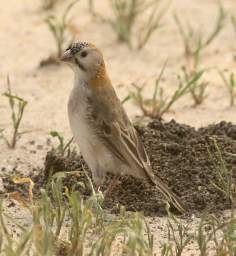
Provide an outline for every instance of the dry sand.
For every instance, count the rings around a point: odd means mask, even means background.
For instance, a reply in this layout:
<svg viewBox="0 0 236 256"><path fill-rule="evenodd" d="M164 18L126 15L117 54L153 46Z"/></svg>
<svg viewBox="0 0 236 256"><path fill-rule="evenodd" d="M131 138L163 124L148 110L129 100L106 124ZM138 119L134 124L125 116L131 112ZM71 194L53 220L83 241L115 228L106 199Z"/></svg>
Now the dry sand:
<svg viewBox="0 0 236 256"><path fill-rule="evenodd" d="M0 140L0 169L3 175L8 172L17 170L25 175L34 168L42 165L46 152L51 146L48 133L52 130L56 130L62 133L68 140L71 136L67 115L67 100L73 81L72 73L67 66L50 66L39 69L38 67L41 60L49 56L55 49L54 40L44 21L46 14L41 8L41 1L23 0L9 0L1 2L0 19L0 81L0 94L6 90L6 78L9 73L11 80L12 90L28 101L22 124L21 131L27 131L19 141L15 150L8 149L3 140ZM200 27L206 33L212 31L217 14L217 0L173 0L169 9L163 21L165 25L155 33L142 51L132 51L125 46L117 42L115 34L109 25L100 23L92 18L87 10L87 1L79 1L71 13L73 26L77 28L77 38L95 43L103 51L110 77L120 98L124 98L127 94L127 90L132 82L147 83L146 95L150 93L155 80L164 62L168 58L169 62L164 77L163 86L168 96L176 87L177 83L176 76L184 62L182 43L172 16L173 10L196 27ZM234 57L236 36L228 18L225 27L220 35L204 52L201 66L213 68L205 76L206 80L210 82L208 89L208 97L203 104L196 108L192 108L193 102L189 96L185 96L173 107L171 112L164 115L164 120L175 119L179 122L198 127L223 120L236 122L235 107L228 108L229 100L228 94L215 68L235 70ZM0 128L4 128L7 138L11 133L11 121L9 107L6 98L1 97L0 104ZM96 10L105 16L111 15L109 7L106 0L96 0ZM229 15L233 14L236 7L235 0L223 0L223 4ZM133 118L141 112L129 101L125 106L130 117ZM64 7L65 1L61 1L55 11L59 13ZM155 240L159 240L163 236L154 226L153 231L157 230ZM156 219L157 226L163 220ZM52 140L54 146L56 141Z"/></svg>

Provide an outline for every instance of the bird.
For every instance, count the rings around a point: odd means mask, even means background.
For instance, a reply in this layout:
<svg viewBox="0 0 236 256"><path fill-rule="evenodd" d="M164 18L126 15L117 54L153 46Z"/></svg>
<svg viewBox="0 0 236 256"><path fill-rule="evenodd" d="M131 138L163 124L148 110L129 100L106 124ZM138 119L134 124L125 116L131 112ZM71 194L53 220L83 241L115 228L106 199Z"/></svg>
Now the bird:
<svg viewBox="0 0 236 256"><path fill-rule="evenodd" d="M111 173L118 177L122 175L130 175L137 178L142 179L157 187L167 200L171 203L182 213L186 211L184 206L179 197L172 192L164 182L159 177L155 176L151 166L150 161L139 136L123 107L115 91L107 72L102 52L92 43L77 41L69 46L61 56L61 61L67 63L74 72L74 85L69 96L68 107L68 114L70 126L75 140L85 161L92 172L93 181L97 187L101 186L107 173Z"/></svg>

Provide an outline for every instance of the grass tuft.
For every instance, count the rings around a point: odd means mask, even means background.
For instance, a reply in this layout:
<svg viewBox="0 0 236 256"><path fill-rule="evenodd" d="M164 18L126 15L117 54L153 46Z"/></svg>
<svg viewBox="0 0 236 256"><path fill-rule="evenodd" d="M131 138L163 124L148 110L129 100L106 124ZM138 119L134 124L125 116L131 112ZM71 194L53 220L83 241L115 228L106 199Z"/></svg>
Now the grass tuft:
<svg viewBox="0 0 236 256"><path fill-rule="evenodd" d="M236 84L234 74L233 72L230 72L229 76L227 78L224 72L223 71L219 71L219 74L224 84L228 91L230 100L229 104L230 106L231 107L235 105L236 91Z"/></svg>
<svg viewBox="0 0 236 256"><path fill-rule="evenodd" d="M184 250L190 242L194 237L193 233L191 233L191 229L190 229L188 224L184 224L173 215L169 210L169 205L167 205L168 220L167 227L168 240L167 242L162 244L162 256L173 255L179 256L183 255Z"/></svg>
<svg viewBox="0 0 236 256"><path fill-rule="evenodd" d="M200 71L187 80L183 81L179 76L179 83L178 87L171 96L169 99L164 96L164 91L160 84L166 66L166 62L156 80L154 90L151 98L145 99L142 94L144 87L145 89L145 84L140 86L133 84L135 91L131 91L124 101L125 102L130 99L134 101L134 102L139 108L144 116L147 116L153 118L162 118L163 115L168 112L173 105L178 100L191 90L192 86L196 86L195 85L202 75L204 71Z"/></svg>
<svg viewBox="0 0 236 256"><path fill-rule="evenodd" d="M195 81L194 82L189 91L190 91L190 93L194 102L194 106L200 105L207 97L206 91L209 84L209 83L201 79L199 79ZM197 71L188 72L190 71L184 66L183 68L182 66L182 76L180 76L180 80L181 78L183 83L187 83L192 80L194 76L195 76Z"/></svg>
<svg viewBox="0 0 236 256"><path fill-rule="evenodd" d="M117 34L118 41L125 43L131 47L132 47L132 36L135 29L139 30L137 40L137 49L139 50L143 48L147 43L151 37L154 32L161 27L161 22L169 6L169 2L165 7L160 7L160 1L154 1L150 0L146 1L138 0L110 0L111 5L114 15L114 19L101 19L109 23ZM142 22L143 25L140 27L137 26L137 19L141 17L145 19Z"/></svg>
<svg viewBox="0 0 236 256"><path fill-rule="evenodd" d="M218 16L213 27L211 32L207 34L203 33L203 31L194 29L189 23L184 24L180 18L175 12L174 19L176 24L183 43L185 62L185 68L183 69L184 75L185 80L187 80L193 76L199 71L200 61L202 56L202 52L215 40L220 33L224 27L225 22L226 18L226 13L220 1L218 7ZM191 88L190 92L194 102L194 105L197 106L201 104L207 96L206 94L206 90L209 84L208 82L198 80Z"/></svg>
<svg viewBox="0 0 236 256"><path fill-rule="evenodd" d="M49 64L56 64L60 63L59 59L61 56L67 45L71 43L72 42L74 38L72 37L69 41L68 39L70 32L68 28L68 16L73 7L78 1L76 0L67 5L64 11L60 17L56 17L55 15L49 15L45 20L46 23L54 39L56 46L56 53L52 55L46 59L41 61L40 66L43 66Z"/></svg>
<svg viewBox="0 0 236 256"><path fill-rule="evenodd" d="M218 183L212 183L213 186L224 195L226 199L230 201L233 206L235 203L235 185L233 182L233 174L231 169L227 168L226 164L224 160L220 149L215 138L213 138L213 141L216 152L215 154L211 153L209 149L208 150L209 155L211 160L214 164L214 166L218 180Z"/></svg>
<svg viewBox="0 0 236 256"><path fill-rule="evenodd" d="M22 120L25 108L27 104L27 101L22 98L18 97L18 96L13 94L11 89L11 85L9 75L7 78L7 84L8 88L7 91L2 95L8 98L9 105L11 110L11 117L13 128L13 134L11 140L8 140L3 133L4 131L2 128L0 131L0 138L3 138L9 148L14 149L16 145L18 139L21 133L20 134L19 130Z"/></svg>
<svg viewBox="0 0 236 256"><path fill-rule="evenodd" d="M58 153L61 153L59 154L64 155L67 150L68 152L68 156L70 155L71 151L70 146L73 141L73 137L66 143L64 142L64 138L62 134L56 131L51 131L50 134L53 138L57 138L59 143L59 144L56 149Z"/></svg>
<svg viewBox="0 0 236 256"><path fill-rule="evenodd" d="M195 29L188 23L185 26L179 17L175 12L174 17L174 18L179 31L180 36L181 36L184 48L184 54L186 61L188 67L192 66L191 67L190 69L196 69L199 63L200 56L203 50L207 48L217 37L224 27L224 25L226 17L226 13L221 3L219 1L218 10L218 16L215 22L215 24L212 30L212 32L207 35L205 35L202 31L198 31Z"/></svg>

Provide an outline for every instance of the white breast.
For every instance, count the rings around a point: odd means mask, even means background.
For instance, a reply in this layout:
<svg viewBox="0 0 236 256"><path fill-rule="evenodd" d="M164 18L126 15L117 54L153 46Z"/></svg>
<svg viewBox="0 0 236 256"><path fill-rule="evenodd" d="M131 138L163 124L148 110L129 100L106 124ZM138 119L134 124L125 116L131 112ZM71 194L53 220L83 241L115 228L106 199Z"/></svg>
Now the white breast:
<svg viewBox="0 0 236 256"><path fill-rule="evenodd" d="M102 180L105 175L105 172L111 169L109 165L113 162L110 154L103 144L101 142L91 126L86 116L87 114L87 97L89 96L90 92L88 88L84 86L80 85L81 87L75 86L71 92L68 104L68 112L69 120L72 132L74 136L75 140L79 146L82 155L93 173L93 177L96 183L98 183Z"/></svg>
<svg viewBox="0 0 236 256"><path fill-rule="evenodd" d="M86 117L87 111L87 100L86 100L89 95L89 90L84 87L86 86L82 85L81 84L81 88L75 86L71 92L68 104L68 112L69 120L72 132L76 141L79 145L82 154L86 154L88 152L92 153L91 151L95 143L95 134L93 134L92 130L88 122Z"/></svg>

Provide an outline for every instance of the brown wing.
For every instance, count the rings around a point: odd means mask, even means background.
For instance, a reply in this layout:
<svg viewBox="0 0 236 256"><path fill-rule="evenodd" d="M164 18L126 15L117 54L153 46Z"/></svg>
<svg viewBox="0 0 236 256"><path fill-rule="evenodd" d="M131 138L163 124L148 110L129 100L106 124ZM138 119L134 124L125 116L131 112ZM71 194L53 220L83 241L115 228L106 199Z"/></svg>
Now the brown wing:
<svg viewBox="0 0 236 256"><path fill-rule="evenodd" d="M100 135L104 142L112 153L135 171L137 169L142 170L144 179L145 175L147 179L153 179L154 175L151 170L149 161L146 153L139 139L135 130L132 125L128 125L128 127L123 127L117 122L113 122L109 124L103 120L101 121L102 125L100 131L104 131Z"/></svg>
<svg viewBox="0 0 236 256"><path fill-rule="evenodd" d="M116 121L111 124L107 124L103 119L103 126L106 127L103 131L102 137L105 143L111 152L115 155L123 162L130 166L134 171L138 168L142 170L145 177L149 180L156 185L160 192L165 196L168 201L172 202L179 211L183 213L186 212L181 201L160 179L154 175L152 170L150 166L150 162L145 150L135 129L131 125L127 128L121 127Z"/></svg>

